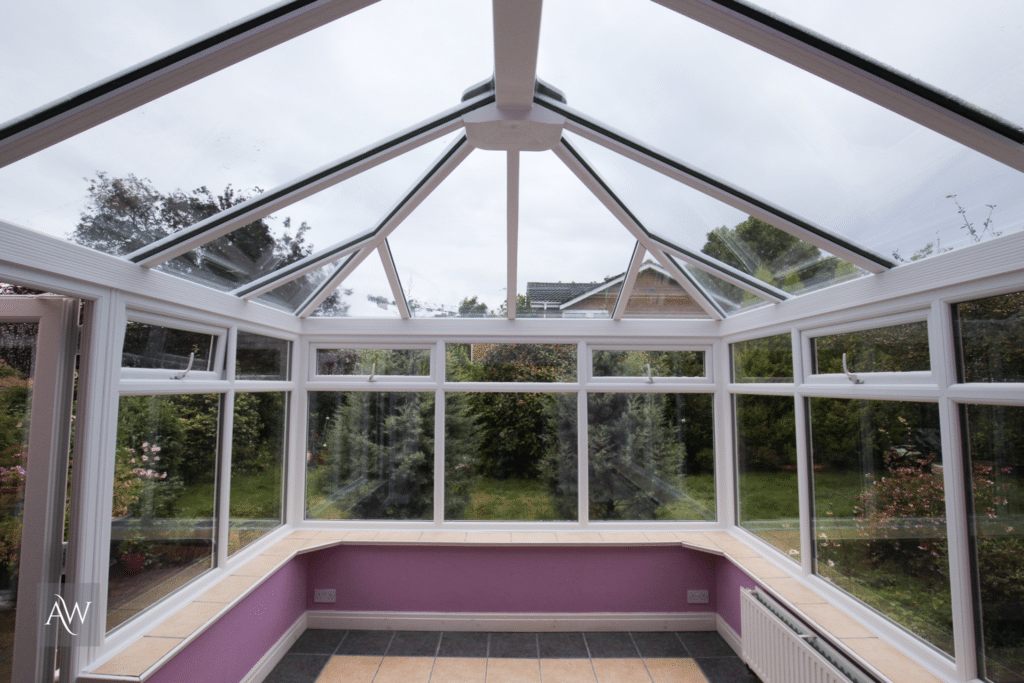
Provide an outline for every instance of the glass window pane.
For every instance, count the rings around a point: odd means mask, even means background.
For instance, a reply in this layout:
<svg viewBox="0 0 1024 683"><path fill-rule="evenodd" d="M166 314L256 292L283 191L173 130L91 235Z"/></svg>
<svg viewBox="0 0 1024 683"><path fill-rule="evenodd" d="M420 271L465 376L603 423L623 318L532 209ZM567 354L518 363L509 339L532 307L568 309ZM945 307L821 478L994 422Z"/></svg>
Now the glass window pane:
<svg viewBox="0 0 1024 683"><path fill-rule="evenodd" d="M712 394L617 393L589 393L588 398L589 479L590 520L716 520L715 502Z"/></svg>
<svg viewBox="0 0 1024 683"><path fill-rule="evenodd" d="M973 514L971 528L977 563L976 573L979 619L982 640L978 655L984 676L995 683L1013 683L1024 680L1024 446L1024 407L970 405L963 409L971 466L971 481L973 492Z"/></svg>
<svg viewBox="0 0 1024 683"><path fill-rule="evenodd" d="M780 335L735 343L731 345L733 364L733 381L737 383L793 383L793 366L791 337L789 333Z"/></svg>
<svg viewBox="0 0 1024 683"><path fill-rule="evenodd" d="M577 393L561 394L529 393L447 393L445 399L446 428L445 443L445 519L512 521L578 520Z"/></svg>
<svg viewBox="0 0 1024 683"><path fill-rule="evenodd" d="M309 392L309 451L306 470L306 519L431 519L433 515L433 477L434 393L346 392Z"/></svg>
<svg viewBox="0 0 1024 683"><path fill-rule="evenodd" d="M645 377L649 375L653 377L705 377L705 353L701 351L624 350L593 350L593 377Z"/></svg>
<svg viewBox="0 0 1024 683"><path fill-rule="evenodd" d="M851 373L874 372L905 372L930 370L930 364L927 323L923 321L868 330L813 338L814 374L843 373L843 355L846 354L847 368Z"/></svg>
<svg viewBox="0 0 1024 683"><path fill-rule="evenodd" d="M240 392L235 394L232 442L229 506L230 521L228 543L228 554L234 553L283 523L283 464L287 432L286 425L289 393L283 392L251 393Z"/></svg>
<svg viewBox="0 0 1024 683"><path fill-rule="evenodd" d="M430 349L370 349L338 348L336 349L316 349L316 375L322 375L367 376L373 374L377 375L426 376L430 374Z"/></svg>
<svg viewBox="0 0 1024 683"><path fill-rule="evenodd" d="M292 343L290 341L238 330L236 347L236 366L235 373L236 379L251 380L288 380L290 376L290 356Z"/></svg>
<svg viewBox="0 0 1024 683"><path fill-rule="evenodd" d="M953 652L952 617L938 405L929 403L820 398L810 398L815 515L816 573L952 656Z"/></svg>
<svg viewBox="0 0 1024 683"><path fill-rule="evenodd" d="M1024 346L1021 342L1024 337L1024 291L957 304L954 308L959 344L958 356L960 379L965 382L1024 382Z"/></svg>
<svg viewBox="0 0 1024 683"><path fill-rule="evenodd" d="M126 330L122 358L122 367L131 368L146 368L184 370L189 366L190 356L195 355L191 367L193 371L209 371L213 369L217 339L215 335L129 321Z"/></svg>
<svg viewBox="0 0 1024 683"><path fill-rule="evenodd" d="M446 379L450 382L575 382L577 378L577 344L509 344L476 343L472 344L446 344Z"/></svg>
<svg viewBox="0 0 1024 683"><path fill-rule="evenodd" d="M794 398L789 396L735 395L734 399L738 477L738 504L740 525L796 560L800 560L799 517Z"/></svg>
<svg viewBox="0 0 1024 683"><path fill-rule="evenodd" d="M683 288L675 278L654 261L645 261L641 268L629 298L623 317L628 318L694 318L709 319L709 315ZM618 297L618 292L609 303L609 312Z"/></svg>
<svg viewBox="0 0 1024 683"><path fill-rule="evenodd" d="M106 626L108 631L131 618L213 566L214 548L218 425L221 397L217 393L171 396L127 396L120 398L114 476L108 600Z"/></svg>

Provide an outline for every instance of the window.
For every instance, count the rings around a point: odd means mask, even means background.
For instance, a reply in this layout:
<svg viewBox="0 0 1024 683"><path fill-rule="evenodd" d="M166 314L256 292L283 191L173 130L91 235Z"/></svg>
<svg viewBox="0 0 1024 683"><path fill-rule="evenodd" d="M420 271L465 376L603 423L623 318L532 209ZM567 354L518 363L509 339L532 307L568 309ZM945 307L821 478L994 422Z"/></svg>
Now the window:
<svg viewBox="0 0 1024 683"><path fill-rule="evenodd" d="M846 356L846 368L852 373L930 371L930 365L927 322L917 322L812 338L813 352L813 374L844 373L843 357Z"/></svg>
<svg viewBox="0 0 1024 683"><path fill-rule="evenodd" d="M232 441L229 510L228 554L234 553L283 523L283 477L289 392L237 392L234 397L234 412L231 437Z"/></svg>
<svg viewBox="0 0 1024 683"><path fill-rule="evenodd" d="M953 309L954 322L959 344L957 357L960 382L1024 382L1024 346L1021 342L1024 337L1024 291L956 304Z"/></svg>
<svg viewBox="0 0 1024 683"><path fill-rule="evenodd" d="M731 345L733 364L733 381L737 383L766 383L793 382L793 364L791 340L789 333L735 343Z"/></svg>
<svg viewBox="0 0 1024 683"><path fill-rule="evenodd" d="M239 330L237 336L235 378L241 380L277 380L286 381L290 379L291 341L275 338Z"/></svg>
<svg viewBox="0 0 1024 683"><path fill-rule="evenodd" d="M222 350L218 345L219 338L216 333L182 329L135 320L127 322L122 357L122 368L131 369L127 376L140 377L180 378L192 373L197 377L204 373L218 373L221 366L220 357ZM154 370L173 370L178 372L171 374ZM138 370L150 370L151 372L138 372Z"/></svg>

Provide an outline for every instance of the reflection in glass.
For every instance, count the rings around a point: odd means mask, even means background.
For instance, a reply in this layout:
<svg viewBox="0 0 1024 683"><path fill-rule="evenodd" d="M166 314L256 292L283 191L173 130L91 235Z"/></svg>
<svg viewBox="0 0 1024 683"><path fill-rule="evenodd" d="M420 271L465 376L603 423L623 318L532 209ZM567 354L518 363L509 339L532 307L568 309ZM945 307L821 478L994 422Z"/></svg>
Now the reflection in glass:
<svg viewBox="0 0 1024 683"><path fill-rule="evenodd" d="M738 481L738 506L740 525L796 560L800 557L798 481L796 457L795 411L793 398L788 396L734 395Z"/></svg>
<svg viewBox="0 0 1024 683"><path fill-rule="evenodd" d="M129 321L126 328L122 359L122 367L131 368L147 368L183 370L190 366L190 356L195 355L190 367L194 371L206 371L213 370L212 366L215 355L217 339L215 335Z"/></svg>
<svg viewBox="0 0 1024 683"><path fill-rule="evenodd" d="M959 345L958 361L960 382L1024 382L1024 346L1021 342L1024 337L1024 291L956 304L953 310Z"/></svg>
<svg viewBox="0 0 1024 683"><path fill-rule="evenodd" d="M475 343L471 344L446 344L446 379L450 382L575 382L577 377L577 344L530 344Z"/></svg>
<svg viewBox="0 0 1024 683"><path fill-rule="evenodd" d="M815 514L816 572L947 653L953 654L952 613L949 574L938 404L846 399L810 398Z"/></svg>
<svg viewBox="0 0 1024 683"><path fill-rule="evenodd" d="M978 621L981 633L978 662L985 678L996 683L1015 683L1024 680L1024 447L1024 407L968 405L961 409L970 454L973 515L970 526L977 564L975 573Z"/></svg>
<svg viewBox="0 0 1024 683"><path fill-rule="evenodd" d="M360 392L309 392L309 448L306 471L306 519L432 519L433 512L434 393Z"/></svg>
<svg viewBox="0 0 1024 683"><path fill-rule="evenodd" d="M239 330L237 336L235 378L243 380L277 380L288 381L290 374L290 363L291 341L266 336Z"/></svg>
<svg viewBox="0 0 1024 683"><path fill-rule="evenodd" d="M930 365L927 322L917 322L874 329L813 338L814 358L813 374L844 373L842 355L846 354L848 370L852 373L929 371Z"/></svg>
<svg viewBox="0 0 1024 683"><path fill-rule="evenodd" d="M590 520L714 520L716 516L715 502L712 398L709 394L621 393L589 393L588 398L589 479Z"/></svg>
<svg viewBox="0 0 1024 683"><path fill-rule="evenodd" d="M120 398L114 472L111 542L106 629L112 630L213 566L214 553L217 450L220 397L217 393L169 396L124 396Z"/></svg>
<svg viewBox="0 0 1024 683"><path fill-rule="evenodd" d="M774 336L734 343L731 347L733 362L733 381L737 383L789 383L793 382L793 363L790 333Z"/></svg>
<svg viewBox="0 0 1024 683"><path fill-rule="evenodd" d="M649 375L653 377L705 377L704 351L625 350L593 350L593 377L645 377Z"/></svg>
<svg viewBox="0 0 1024 683"><path fill-rule="evenodd" d="M577 520L578 514L577 393L447 393L445 399L446 432L445 451L446 468L445 495L446 519L538 521L543 520Z"/></svg>
<svg viewBox="0 0 1024 683"><path fill-rule="evenodd" d="M630 295L623 318L710 318L707 313L683 288L676 279L671 276L659 264L649 261L642 266Z"/></svg>
<svg viewBox="0 0 1024 683"><path fill-rule="evenodd" d="M233 553L282 524L283 490L283 468L288 400L287 392L248 393L237 392L234 400L229 507L230 523L228 535L228 554Z"/></svg>
<svg viewBox="0 0 1024 683"><path fill-rule="evenodd" d="M430 374L430 349L370 349L339 348L335 349L316 349L316 375L382 375L425 376Z"/></svg>
<svg viewBox="0 0 1024 683"><path fill-rule="evenodd" d="M296 311L319 286L335 272L336 264L329 264L300 278L286 283L268 292L258 296L254 300L269 306L291 313ZM328 296L319 307L320 315L333 316L348 316L349 304L347 297L351 292L343 288L339 288Z"/></svg>

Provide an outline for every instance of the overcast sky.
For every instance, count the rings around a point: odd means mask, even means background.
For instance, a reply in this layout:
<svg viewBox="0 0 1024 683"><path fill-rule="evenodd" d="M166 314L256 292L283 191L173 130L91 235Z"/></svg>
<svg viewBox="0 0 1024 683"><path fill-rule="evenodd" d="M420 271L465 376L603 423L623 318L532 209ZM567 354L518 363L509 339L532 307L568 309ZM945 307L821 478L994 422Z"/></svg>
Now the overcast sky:
<svg viewBox="0 0 1024 683"><path fill-rule="evenodd" d="M944 247L965 243L952 193L979 228L992 204L995 229L1012 232L1024 226L1024 179L1019 173L647 0L547 0L544 6L538 76L564 91L570 106L882 254L909 254L938 236ZM72 231L84 204L89 179L99 172L148 178L160 190L272 188L457 104L463 90L493 73L491 3L486 0L386 0L198 82L0 171L0 218L63 238ZM1016 0L878 0L846 1L764 0L765 7L1009 119L1024 124L1024 4ZM263 7L259 0L106 0L87 3L4 3L0 15L0 121L10 119ZM502 302L505 284L505 154L478 150L395 232L390 245L408 296L428 304L454 306L463 296L477 295L494 309ZM634 241L550 152L523 154L518 291L529 281L595 281L625 271ZM319 249L373 226L445 146L442 140L275 214L311 224L310 238ZM631 163L594 149L587 154L646 222L696 249L710 229L744 219L743 213L657 179L648 181ZM391 295L375 255L351 278L353 314L387 314L366 302L366 293Z"/></svg>

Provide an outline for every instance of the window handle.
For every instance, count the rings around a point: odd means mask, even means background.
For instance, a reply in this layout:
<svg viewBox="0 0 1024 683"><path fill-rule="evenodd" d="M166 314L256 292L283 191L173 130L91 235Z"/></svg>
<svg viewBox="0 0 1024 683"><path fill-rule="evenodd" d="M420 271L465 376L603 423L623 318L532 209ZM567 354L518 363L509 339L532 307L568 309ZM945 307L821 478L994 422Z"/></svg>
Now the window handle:
<svg viewBox="0 0 1024 683"><path fill-rule="evenodd" d="M852 383L857 384L862 384L865 382L863 380L858 378L856 374L850 372L847 365L847 355L844 351L842 358L843 370L847 377Z"/></svg>

